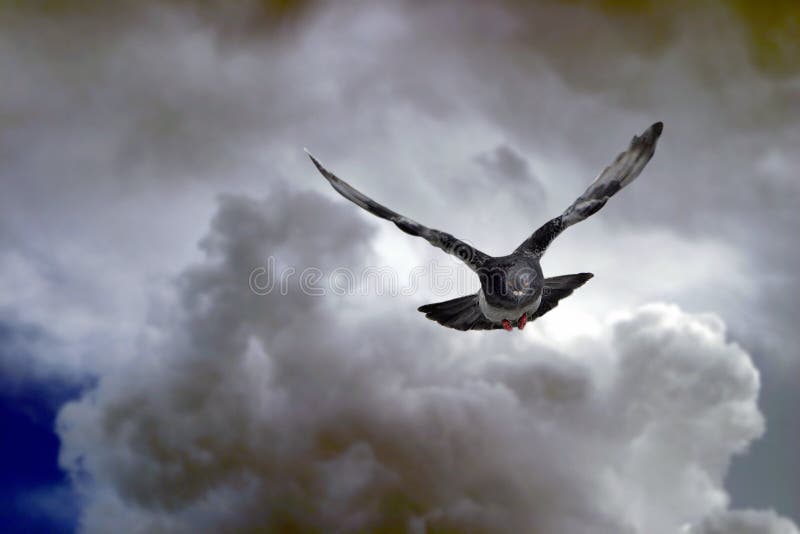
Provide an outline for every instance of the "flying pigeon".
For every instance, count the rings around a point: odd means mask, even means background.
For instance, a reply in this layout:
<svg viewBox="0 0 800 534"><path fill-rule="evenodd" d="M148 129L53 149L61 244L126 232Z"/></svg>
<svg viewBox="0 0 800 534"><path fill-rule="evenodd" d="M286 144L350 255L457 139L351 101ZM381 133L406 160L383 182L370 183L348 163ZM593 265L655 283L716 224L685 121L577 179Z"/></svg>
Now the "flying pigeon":
<svg viewBox="0 0 800 534"><path fill-rule="evenodd" d="M481 288L477 293L442 302L421 306L418 310L441 325L463 331L501 329L512 331L515 324L521 331L528 322L540 317L557 306L560 300L568 296L594 276L590 272L543 278L540 260L552 241L565 229L587 218L601 209L612 196L636 178L654 154L656 143L663 130L663 124L657 121L639 136L634 136L627 150L621 153L562 214L550 220L539 228L509 255L497 257L490 256L447 233L424 226L374 201L326 169L306 150L317 169L341 195L374 215L392 222L401 230L411 235L422 237L434 246L457 257L479 276Z"/></svg>

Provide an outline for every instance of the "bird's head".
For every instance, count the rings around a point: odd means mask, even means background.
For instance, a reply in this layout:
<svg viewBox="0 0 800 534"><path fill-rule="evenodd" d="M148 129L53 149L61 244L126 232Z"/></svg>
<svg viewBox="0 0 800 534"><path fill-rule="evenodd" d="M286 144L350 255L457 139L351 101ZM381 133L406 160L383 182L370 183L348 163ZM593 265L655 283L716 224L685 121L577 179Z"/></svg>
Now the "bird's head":
<svg viewBox="0 0 800 534"><path fill-rule="evenodd" d="M543 285L542 271L535 266L524 265L514 266L506 266L502 265L488 268L478 272L485 298L491 304L498 306L519 305L535 300L541 292Z"/></svg>

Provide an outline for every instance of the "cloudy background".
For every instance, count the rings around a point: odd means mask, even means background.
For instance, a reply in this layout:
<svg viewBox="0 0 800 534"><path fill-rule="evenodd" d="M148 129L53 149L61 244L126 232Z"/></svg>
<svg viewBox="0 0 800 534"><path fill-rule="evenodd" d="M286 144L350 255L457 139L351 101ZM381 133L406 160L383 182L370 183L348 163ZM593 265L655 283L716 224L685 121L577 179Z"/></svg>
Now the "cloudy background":
<svg viewBox="0 0 800 534"><path fill-rule="evenodd" d="M455 2L123 1L0 2L0 407L1 525L4 531L162 532L235 531L297 532L796 533L800 517L798 298L800 167L800 9L789 1L712 3L627 1ZM431 270L465 274L454 260L346 203L327 186L301 151L306 145L329 167L367 193L423 223L452 232L489 253L504 253L569 204L634 135L658 119L666 125L655 156L639 180L588 222L572 228L554 243L544 261L545 276L590 270L597 276L554 311L521 332L461 333L441 328L414 310L421 304L462 294L473 287L441 286ZM264 296L250 291L249 276L273 260L277 269L392 269L407 297L373 286L349 295L307 295L295 281Z"/></svg>

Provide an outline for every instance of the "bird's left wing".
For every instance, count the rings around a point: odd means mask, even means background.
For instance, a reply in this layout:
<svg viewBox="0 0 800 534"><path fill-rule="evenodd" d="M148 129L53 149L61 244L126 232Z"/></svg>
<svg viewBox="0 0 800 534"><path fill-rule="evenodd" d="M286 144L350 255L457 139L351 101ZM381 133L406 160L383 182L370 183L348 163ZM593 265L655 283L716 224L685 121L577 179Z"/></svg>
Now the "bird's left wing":
<svg viewBox="0 0 800 534"><path fill-rule="evenodd" d="M317 159L306 150L312 161L319 171L328 181L336 191L349 200L372 214L392 222L401 230L411 235L422 237L435 247L455 256L466 264L474 271L481 267L488 260L489 256L448 233L427 227L395 212L378 203L357 190L322 166Z"/></svg>
<svg viewBox="0 0 800 534"><path fill-rule="evenodd" d="M663 131L663 123L657 122L648 128L639 136L634 136L627 150L619 154L613 162L603 170L582 195L575 200L561 215L550 220L538 229L516 249L515 253L541 257L551 242L564 230L570 226L587 218L602 208L611 197L624 187L632 182L638 176L654 154L657 141Z"/></svg>

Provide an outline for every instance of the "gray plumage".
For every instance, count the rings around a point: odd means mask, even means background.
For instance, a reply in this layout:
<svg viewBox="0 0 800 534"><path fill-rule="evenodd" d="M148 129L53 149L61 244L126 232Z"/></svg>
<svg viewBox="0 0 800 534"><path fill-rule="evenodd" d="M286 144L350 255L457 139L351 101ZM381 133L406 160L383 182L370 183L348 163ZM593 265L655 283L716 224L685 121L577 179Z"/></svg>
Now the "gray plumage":
<svg viewBox="0 0 800 534"><path fill-rule="evenodd" d="M663 123L657 122L631 141L629 148L620 154L562 214L546 222L508 256L492 257L445 232L429 228L391 210L369 198L326 169L309 152L309 157L320 172L341 195L378 217L391 221L404 232L424 238L434 246L459 258L479 276L481 288L477 293L443 302L424 305L418 309L428 318L448 327L460 330L486 330L504 328L509 329L509 323L518 322L521 329L527 321L536 319L549 311L592 277L592 273L584 273L543 278L539 261L551 242L566 228L587 218L602 208L611 197L637 177L654 154L656 143L663 130Z"/></svg>

